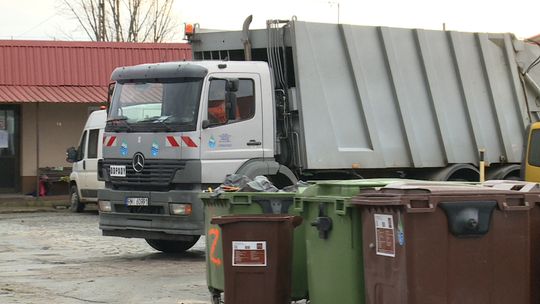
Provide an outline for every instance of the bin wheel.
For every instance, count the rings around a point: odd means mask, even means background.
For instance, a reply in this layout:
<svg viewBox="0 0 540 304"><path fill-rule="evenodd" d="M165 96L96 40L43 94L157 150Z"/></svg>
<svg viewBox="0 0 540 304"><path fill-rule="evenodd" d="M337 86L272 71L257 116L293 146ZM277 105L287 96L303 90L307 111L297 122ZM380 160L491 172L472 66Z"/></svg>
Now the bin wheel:
<svg viewBox="0 0 540 304"><path fill-rule="evenodd" d="M211 303L214 304L222 304L223 302L221 300L221 294L213 294L211 299Z"/></svg>
<svg viewBox="0 0 540 304"><path fill-rule="evenodd" d="M79 213L85 210L85 206L82 202L81 204L80 198L78 194L78 190L76 185L72 185L70 188L70 211Z"/></svg>
<svg viewBox="0 0 540 304"><path fill-rule="evenodd" d="M194 246L197 242L201 236L193 236L193 239L188 241L173 241L169 240L149 239L145 239L148 244L153 248L159 251L166 253L180 253L184 252Z"/></svg>

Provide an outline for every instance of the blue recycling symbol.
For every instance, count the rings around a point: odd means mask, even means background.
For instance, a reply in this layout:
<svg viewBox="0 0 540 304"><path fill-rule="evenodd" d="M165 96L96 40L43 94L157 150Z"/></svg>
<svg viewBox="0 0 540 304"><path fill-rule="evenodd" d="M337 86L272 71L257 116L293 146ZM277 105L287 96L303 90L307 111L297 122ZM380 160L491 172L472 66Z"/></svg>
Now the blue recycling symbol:
<svg viewBox="0 0 540 304"><path fill-rule="evenodd" d="M154 156L158 156L159 152L159 146L158 144L154 142L152 145L151 150L151 155Z"/></svg>
<svg viewBox="0 0 540 304"><path fill-rule="evenodd" d="M213 136L211 136L209 140L209 143L208 144L210 148L215 148L216 146L216 142Z"/></svg>
<svg viewBox="0 0 540 304"><path fill-rule="evenodd" d="M123 141L120 147L120 154L123 156L127 156L128 152L128 147L126 142L124 141Z"/></svg>

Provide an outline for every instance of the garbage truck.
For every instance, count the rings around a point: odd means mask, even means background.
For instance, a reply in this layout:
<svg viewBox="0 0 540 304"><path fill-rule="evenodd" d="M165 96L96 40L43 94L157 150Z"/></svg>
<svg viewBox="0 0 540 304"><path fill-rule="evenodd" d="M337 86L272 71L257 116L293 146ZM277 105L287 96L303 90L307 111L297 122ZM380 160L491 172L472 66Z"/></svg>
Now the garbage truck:
<svg viewBox="0 0 540 304"><path fill-rule="evenodd" d="M181 252L193 246L203 231L203 206L198 196L201 191L218 186L227 175L236 173L250 177L264 175L277 186L293 184L298 180L392 177L434 180L476 181L479 177L479 162L484 163L487 177L493 179L518 179L525 138L525 127L539 119L540 103L540 72L534 64L540 55L539 45L517 39L511 34L474 33L303 22L296 20L268 20L266 29L249 30L249 17L241 30L209 32L192 25L187 33L195 61L148 64L116 68L111 77L115 84L109 107L103 147L103 159L99 164L100 179L105 181L106 188L99 191L100 228L105 236L144 238L155 249L168 252Z"/></svg>

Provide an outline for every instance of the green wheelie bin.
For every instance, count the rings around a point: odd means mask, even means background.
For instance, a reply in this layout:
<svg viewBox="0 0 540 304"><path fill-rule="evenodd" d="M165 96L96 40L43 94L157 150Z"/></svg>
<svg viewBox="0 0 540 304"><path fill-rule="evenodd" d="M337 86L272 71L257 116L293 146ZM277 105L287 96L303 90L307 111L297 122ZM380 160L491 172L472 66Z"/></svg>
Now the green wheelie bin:
<svg viewBox="0 0 540 304"><path fill-rule="evenodd" d="M305 236L307 259L308 287L310 300L310 304L326 304L330 303L351 304L364 303L362 244L361 220L359 214L351 209L351 198L359 194L363 189L386 186L387 184L405 181L397 179L363 179L359 180L329 181L319 182L307 188L295 198L294 210L304 216Z"/></svg>
<svg viewBox="0 0 540 304"><path fill-rule="evenodd" d="M211 224L211 219L218 216L229 215L247 215L276 214L301 215L301 212L293 210L294 198L297 192L226 192L224 193L202 193L200 196L204 204L205 218L207 284L211 294L213 303L220 303L221 294L224 290L224 269L222 245L222 235L221 228L215 224ZM308 299L307 285L306 256L304 237L305 223L294 229L292 280L292 291L291 295L293 300Z"/></svg>

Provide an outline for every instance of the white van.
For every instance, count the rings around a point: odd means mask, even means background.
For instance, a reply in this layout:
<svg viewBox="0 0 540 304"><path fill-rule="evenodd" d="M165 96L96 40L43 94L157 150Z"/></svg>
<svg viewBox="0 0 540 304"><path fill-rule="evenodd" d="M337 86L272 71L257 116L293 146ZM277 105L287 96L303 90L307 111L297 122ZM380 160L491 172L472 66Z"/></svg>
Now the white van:
<svg viewBox="0 0 540 304"><path fill-rule="evenodd" d="M97 181L97 167L98 159L102 159L102 147L103 143L102 139L107 117L107 110L99 110L91 113L88 118L81 136L80 142L77 150L73 147L69 148L67 152L67 161L73 163L72 173L70 175L70 210L74 212L83 212L86 203L97 203L97 197L98 189L104 188L104 182Z"/></svg>

